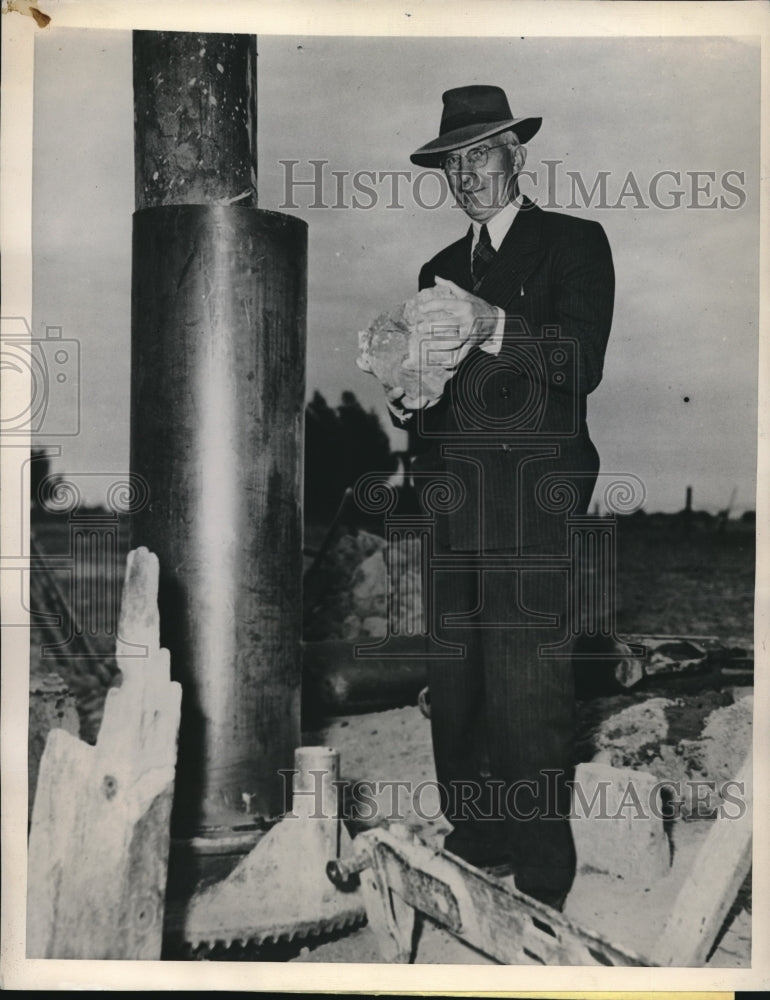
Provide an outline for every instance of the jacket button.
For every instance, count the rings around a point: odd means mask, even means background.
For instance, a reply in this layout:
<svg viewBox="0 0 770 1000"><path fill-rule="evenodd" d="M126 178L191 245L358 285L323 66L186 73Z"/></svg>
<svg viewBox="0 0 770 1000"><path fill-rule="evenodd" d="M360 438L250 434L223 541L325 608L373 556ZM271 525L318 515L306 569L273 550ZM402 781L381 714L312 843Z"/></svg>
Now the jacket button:
<svg viewBox="0 0 770 1000"><path fill-rule="evenodd" d="M500 396L505 399L505 398L509 398L510 394L510 388L507 386L503 386L499 391Z"/></svg>

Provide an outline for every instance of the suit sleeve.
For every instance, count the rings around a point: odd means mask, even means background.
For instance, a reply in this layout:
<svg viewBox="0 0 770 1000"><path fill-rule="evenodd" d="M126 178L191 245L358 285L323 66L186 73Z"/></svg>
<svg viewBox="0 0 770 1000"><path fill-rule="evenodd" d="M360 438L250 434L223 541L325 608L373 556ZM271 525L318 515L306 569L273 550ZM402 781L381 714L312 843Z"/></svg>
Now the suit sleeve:
<svg viewBox="0 0 770 1000"><path fill-rule="evenodd" d="M428 262L421 268L419 276L418 285L419 290L422 291L423 289L433 287L435 284L435 271L433 267L432 262Z"/></svg>
<svg viewBox="0 0 770 1000"><path fill-rule="evenodd" d="M575 386L577 394L584 395L593 391L601 381L605 355L613 314L615 282L611 251L602 225L592 222L564 234L554 246L552 259L551 306L547 319L548 323L559 326L561 337L575 340L577 376ZM513 332L513 325L506 322L506 333Z"/></svg>

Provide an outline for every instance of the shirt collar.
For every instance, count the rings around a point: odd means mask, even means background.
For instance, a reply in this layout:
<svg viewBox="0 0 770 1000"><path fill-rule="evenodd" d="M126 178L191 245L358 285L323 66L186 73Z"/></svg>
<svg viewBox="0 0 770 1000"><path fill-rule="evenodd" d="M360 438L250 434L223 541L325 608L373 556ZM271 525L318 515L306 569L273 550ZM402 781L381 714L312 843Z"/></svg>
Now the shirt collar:
<svg viewBox="0 0 770 1000"><path fill-rule="evenodd" d="M506 205L494 216L485 223L487 227L493 249L497 252L515 217L522 203L517 199ZM482 223L472 221L473 234L472 249L476 247L479 237Z"/></svg>

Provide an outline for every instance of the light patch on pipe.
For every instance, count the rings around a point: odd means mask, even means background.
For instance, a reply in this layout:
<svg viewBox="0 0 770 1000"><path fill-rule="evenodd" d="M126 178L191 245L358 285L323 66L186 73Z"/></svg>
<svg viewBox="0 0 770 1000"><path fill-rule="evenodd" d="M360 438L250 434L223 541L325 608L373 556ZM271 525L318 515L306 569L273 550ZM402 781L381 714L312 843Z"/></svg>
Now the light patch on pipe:
<svg viewBox="0 0 770 1000"><path fill-rule="evenodd" d="M203 382L199 396L204 402L201 414L200 448L201 474L201 517L199 525L202 563L212 579L209 590L210 610L208 637L216 637L218 658L227 655L221 645L234 631L233 567L235 560L238 476L242 463L235 431L237 424L230 345L213 323L210 333L208 364L202 365L201 376Z"/></svg>

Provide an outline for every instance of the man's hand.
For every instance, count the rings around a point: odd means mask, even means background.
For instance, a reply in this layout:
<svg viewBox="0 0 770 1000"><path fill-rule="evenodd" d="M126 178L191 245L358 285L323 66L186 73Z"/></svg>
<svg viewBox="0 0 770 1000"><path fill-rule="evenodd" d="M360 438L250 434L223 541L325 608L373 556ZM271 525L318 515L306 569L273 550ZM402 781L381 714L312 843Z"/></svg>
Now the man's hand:
<svg viewBox="0 0 770 1000"><path fill-rule="evenodd" d="M482 343L495 333L499 317L498 310L484 300L461 288L452 281L436 276L436 285L445 287L451 292L451 296L437 296L423 299L419 307L420 318L416 327L418 333L440 338L442 351L460 351ZM420 293L425 297L429 290Z"/></svg>
<svg viewBox="0 0 770 1000"><path fill-rule="evenodd" d="M398 420L401 425L405 425L412 417L412 412L406 409L403 403L403 399L406 394L404 388L400 387L395 387L386 391L386 405L393 416Z"/></svg>

